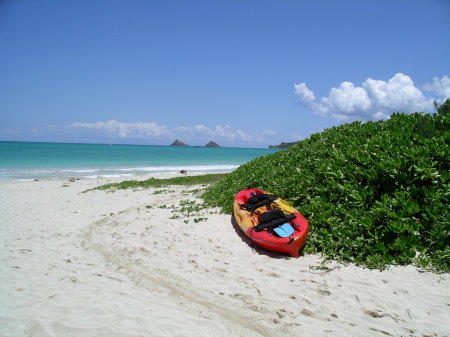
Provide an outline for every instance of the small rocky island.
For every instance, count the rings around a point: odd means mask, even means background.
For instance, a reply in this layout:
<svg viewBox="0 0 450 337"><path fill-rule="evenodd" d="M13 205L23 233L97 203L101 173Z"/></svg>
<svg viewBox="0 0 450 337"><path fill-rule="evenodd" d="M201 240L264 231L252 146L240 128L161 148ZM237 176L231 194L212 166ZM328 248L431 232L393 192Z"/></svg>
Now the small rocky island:
<svg viewBox="0 0 450 337"><path fill-rule="evenodd" d="M170 145L173 146L191 146L189 145L178 139L177 139ZM209 141L204 147L221 147L220 145L213 141ZM194 146L197 147L203 147L201 146Z"/></svg>
<svg viewBox="0 0 450 337"><path fill-rule="evenodd" d="M189 145L183 142L178 139L177 139L170 145L173 146L189 146Z"/></svg>
<svg viewBox="0 0 450 337"><path fill-rule="evenodd" d="M206 147L221 147L220 145L213 141L209 141L205 146Z"/></svg>

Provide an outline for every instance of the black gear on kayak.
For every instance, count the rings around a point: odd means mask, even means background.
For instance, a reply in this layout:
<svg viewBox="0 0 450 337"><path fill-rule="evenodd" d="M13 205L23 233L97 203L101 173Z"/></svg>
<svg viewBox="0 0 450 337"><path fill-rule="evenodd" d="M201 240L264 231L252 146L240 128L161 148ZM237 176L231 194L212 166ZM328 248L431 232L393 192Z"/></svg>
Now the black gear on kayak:
<svg viewBox="0 0 450 337"><path fill-rule="evenodd" d="M241 208L251 212L251 215L253 215L254 211L258 208L265 205L269 205L278 198L278 196L271 194L256 194L252 191L252 197L248 198L247 203L243 204L240 205Z"/></svg>
<svg viewBox="0 0 450 337"><path fill-rule="evenodd" d="M275 209L270 211L262 213L260 217L260 223L253 228L257 233L265 229L269 229L277 227L285 223L291 222L292 220L296 218L296 214L286 214L282 211L278 209Z"/></svg>

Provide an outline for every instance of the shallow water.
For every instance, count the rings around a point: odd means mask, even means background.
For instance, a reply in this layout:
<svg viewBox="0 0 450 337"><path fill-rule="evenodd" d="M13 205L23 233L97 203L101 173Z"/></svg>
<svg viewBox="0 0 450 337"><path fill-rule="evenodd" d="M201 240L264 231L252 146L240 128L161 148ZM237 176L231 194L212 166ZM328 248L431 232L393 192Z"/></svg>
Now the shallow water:
<svg viewBox="0 0 450 337"><path fill-rule="evenodd" d="M24 180L78 177L87 178L133 176L154 173L170 173L182 170L197 172L230 172L245 163L263 155L273 153L279 150L256 148L230 148L159 146L137 145L78 144L68 143L0 142L0 180Z"/></svg>

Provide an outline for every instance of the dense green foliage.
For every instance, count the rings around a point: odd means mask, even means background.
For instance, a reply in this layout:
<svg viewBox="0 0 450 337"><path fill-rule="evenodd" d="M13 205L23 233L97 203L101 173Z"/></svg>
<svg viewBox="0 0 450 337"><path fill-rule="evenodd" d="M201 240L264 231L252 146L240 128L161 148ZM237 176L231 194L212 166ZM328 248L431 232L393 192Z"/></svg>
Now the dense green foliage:
<svg viewBox="0 0 450 337"><path fill-rule="evenodd" d="M193 176L185 176L162 179L151 178L147 180L139 181L133 180L129 181L125 181L118 183L106 184L89 190L87 191L96 190L113 190L118 189L141 188L148 188L152 187L156 188L163 187L171 185L193 185L210 184L215 182L225 177L227 175L223 173L218 173L214 174L209 174Z"/></svg>
<svg viewBox="0 0 450 337"><path fill-rule="evenodd" d="M259 188L278 195L292 204L309 220L310 228L306 252L320 252L328 257L376 268L383 268L390 264L404 264L415 263L420 266L440 271L450 271L450 116L448 100L435 115L417 113L411 115L395 114L387 121L361 123L355 122L328 129L279 152L258 158L242 166L208 189L203 198L212 205L219 206L227 213L232 213L232 204L234 196L237 192L248 187Z"/></svg>
<svg viewBox="0 0 450 337"><path fill-rule="evenodd" d="M298 142L282 142L281 144L277 145L269 145L269 148L272 149L286 149L293 145L294 145Z"/></svg>

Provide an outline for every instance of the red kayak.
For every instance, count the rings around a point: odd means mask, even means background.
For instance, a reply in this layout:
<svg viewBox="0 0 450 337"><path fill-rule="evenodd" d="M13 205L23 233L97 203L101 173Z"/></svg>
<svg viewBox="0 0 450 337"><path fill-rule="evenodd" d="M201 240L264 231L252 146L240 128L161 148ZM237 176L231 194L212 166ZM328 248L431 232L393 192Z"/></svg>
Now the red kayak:
<svg viewBox="0 0 450 337"><path fill-rule="evenodd" d="M306 242L308 231L308 222L300 213L290 206L283 200L274 195L266 193L265 191L251 188L243 190L236 194L234 201L234 216L241 230L257 245L269 250L279 252L286 253L296 258L299 256L299 250Z"/></svg>

